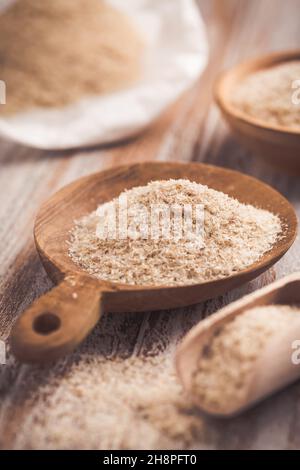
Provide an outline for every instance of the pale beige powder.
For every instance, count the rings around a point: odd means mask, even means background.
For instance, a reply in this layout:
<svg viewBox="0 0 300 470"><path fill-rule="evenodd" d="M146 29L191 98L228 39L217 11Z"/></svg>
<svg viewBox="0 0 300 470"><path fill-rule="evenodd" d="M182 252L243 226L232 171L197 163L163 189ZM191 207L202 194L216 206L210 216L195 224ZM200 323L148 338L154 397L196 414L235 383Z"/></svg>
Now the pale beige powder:
<svg viewBox="0 0 300 470"><path fill-rule="evenodd" d="M300 61L292 61L274 67L251 74L238 85L233 91L232 104L242 111L253 117L273 125L277 125L286 126L298 130L300 129L300 105L299 82L295 89L292 86L295 81L300 80Z"/></svg>
<svg viewBox="0 0 300 470"><path fill-rule="evenodd" d="M0 16L0 79L5 81L7 90L7 104L1 107L1 114L11 114L37 107L46 108L61 107L88 96L106 94L132 85L141 74L141 55L143 48L143 42L135 27L127 16L100 0L23 0L15 3Z"/></svg>
<svg viewBox="0 0 300 470"><path fill-rule="evenodd" d="M221 412L242 401L245 396L255 362L263 348L272 335L279 332L293 322L300 322L300 308L284 305L270 305L251 309L242 314L235 317L235 319L216 329L213 336L203 350L198 362L197 369L193 378L193 392L203 404L203 406L212 407L217 411Z"/></svg>
<svg viewBox="0 0 300 470"><path fill-rule="evenodd" d="M49 370L47 378L43 384L43 374L37 370L35 374L27 370L31 383L30 392L23 407L27 408L27 415L18 428L14 445L15 449L161 449L187 448L196 440L201 438L203 424L195 409L184 395L175 375L172 355L165 353L152 358L141 357L106 359L95 353L83 354L70 366L66 366L62 363L58 366Z"/></svg>
<svg viewBox="0 0 300 470"><path fill-rule="evenodd" d="M134 188L124 193L127 197L128 208L141 204L148 208L156 204L203 205L205 209L204 214L204 248L199 247L199 238L194 237L179 240L160 238L156 241L150 237L146 239L101 239L96 236L96 229L99 219L95 211L77 222L71 234L69 253L74 262L87 272L101 279L130 284L151 285L171 285L190 284L222 278L237 273L260 259L263 254L269 250L281 234L282 229L279 217L267 211L243 204L223 193L211 189L206 186L186 180L151 181L147 186ZM128 226L137 214L136 209L133 216L128 215ZM117 205L119 201L113 200L106 207ZM195 224L195 215L193 211L193 224ZM189 231L194 233L194 227Z"/></svg>

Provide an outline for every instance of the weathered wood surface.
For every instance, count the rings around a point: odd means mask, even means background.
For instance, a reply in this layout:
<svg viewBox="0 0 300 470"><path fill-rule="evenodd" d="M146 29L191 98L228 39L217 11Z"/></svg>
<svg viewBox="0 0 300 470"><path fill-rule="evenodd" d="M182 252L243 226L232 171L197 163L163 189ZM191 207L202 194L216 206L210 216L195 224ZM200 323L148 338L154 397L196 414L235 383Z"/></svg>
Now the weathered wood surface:
<svg viewBox="0 0 300 470"><path fill-rule="evenodd" d="M273 50L299 47L300 32L299 21L300 0L214 0L198 0L208 26L211 49L209 66L199 83L164 114L146 133L135 140L116 147L102 148L59 153L37 151L2 141L0 145L0 330L1 338L6 339L14 319L39 295L51 287L34 248L32 233L34 217L41 202L59 188L78 177L118 164L153 159L164 161L202 161L240 170L271 184L288 198L300 215L300 186L298 180L264 167L251 155L245 152L230 135L213 104L211 94L213 80L221 69L247 57ZM99 355L124 357L137 354L152 355L174 346L183 333L203 317L229 302L277 278L300 269L299 240L279 264L257 280L225 296L188 309L173 311L111 317L105 316L101 323ZM226 422L207 420L205 438L196 440L191 447L198 448L252 449L271 448L300 448L300 387L295 385L239 418ZM30 387L38 388L37 371L9 360L9 364L0 366L0 440L2 448L22 448L28 446L18 435L18 431L28 424L33 403L25 399ZM41 382L45 382L48 375L41 372Z"/></svg>

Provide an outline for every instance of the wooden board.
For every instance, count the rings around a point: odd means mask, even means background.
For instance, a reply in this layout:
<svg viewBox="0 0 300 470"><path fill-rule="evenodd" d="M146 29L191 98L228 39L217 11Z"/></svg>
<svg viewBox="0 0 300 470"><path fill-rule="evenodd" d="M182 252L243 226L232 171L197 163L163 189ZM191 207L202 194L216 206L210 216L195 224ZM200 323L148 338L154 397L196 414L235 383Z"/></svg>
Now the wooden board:
<svg viewBox="0 0 300 470"><path fill-rule="evenodd" d="M300 186L298 180L266 167L239 146L225 127L211 99L212 84L218 72L242 59L274 50L299 47L299 0L249 0L241 2L237 0L199 0L201 9L208 26L211 54L210 65L200 81L160 118L158 122L137 139L119 146L58 153L34 150L2 141L0 145L0 272L0 330L2 340L7 338L13 321L32 301L51 286L35 251L32 234L34 217L41 203L60 187L77 178L118 164L149 160L168 161L201 161L236 169L257 177L272 185L289 199L300 215ZM99 331L99 353L106 357L126 358L136 355L150 357L172 350L182 335L196 322L231 301L277 278L300 269L299 240L292 249L276 267L255 281L222 297L188 309L155 313L150 312L137 316L131 313L124 316L104 317ZM300 406L300 385L295 385L239 418L226 422L208 420L201 423L205 431L195 437L190 447L199 448L230 449L300 448L299 420ZM39 443L20 438L20 431L31 434L34 403L41 396L50 373L16 363L9 357L7 365L0 365L0 440L2 448L36 448ZM59 379L62 368L80 360L80 355L89 351L87 347L52 372ZM122 442L115 441L113 445L122 447ZM88 435L83 445L89 446Z"/></svg>

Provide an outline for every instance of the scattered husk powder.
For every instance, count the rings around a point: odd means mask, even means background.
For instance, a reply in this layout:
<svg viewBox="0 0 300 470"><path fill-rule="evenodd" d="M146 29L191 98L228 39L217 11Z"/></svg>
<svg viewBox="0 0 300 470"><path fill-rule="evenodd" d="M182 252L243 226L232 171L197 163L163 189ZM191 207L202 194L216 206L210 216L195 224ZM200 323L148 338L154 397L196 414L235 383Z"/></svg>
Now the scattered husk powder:
<svg viewBox="0 0 300 470"><path fill-rule="evenodd" d="M144 315L125 314L112 316L106 315L78 351L49 367L19 366L11 356L6 366L0 369L1 420L6 423L6 436L0 436L0 448L9 447L8 436L13 434L13 449L20 449L185 449L203 440L203 422L197 411L183 392L175 373L173 361L174 339L182 329L186 312L165 312L164 317ZM6 386L9 390L6 396ZM136 349L131 349L134 344Z"/></svg>
<svg viewBox="0 0 300 470"><path fill-rule="evenodd" d="M295 323L300 321L300 310L298 306L278 305L270 305L249 309L224 325L216 328L212 337L204 347L199 358L196 370L193 377L193 393L205 407L211 408L220 413L242 402L245 397L252 378L251 373L260 354L270 338L274 335Z"/></svg>
<svg viewBox="0 0 300 470"><path fill-rule="evenodd" d="M143 48L143 42L135 26L127 16L101 0L18 0L0 15L0 79L5 81L7 90L7 104L1 107L1 114L12 114L36 108L47 108L62 107L85 97L106 94L132 85L141 75L141 56Z"/></svg>
<svg viewBox="0 0 300 470"><path fill-rule="evenodd" d="M133 209L131 216L128 208L140 205L148 208L156 204L179 205L189 204L191 205L202 204L204 208L204 247L200 246L196 236L180 240L160 237L159 239L147 238L103 239L97 237L96 230L99 219L96 211L76 222L71 234L69 254L73 261L90 274L102 279L130 284L149 285L171 285L190 284L223 278L238 272L256 262L266 252L270 249L281 233L283 228L278 216L267 211L243 204L225 194L189 180L153 181L146 186L136 187L121 194L127 196L127 204L128 226L139 214ZM105 205L107 206L118 206L118 198ZM195 215L193 212L193 225Z"/></svg>
<svg viewBox="0 0 300 470"><path fill-rule="evenodd" d="M270 124L277 125L286 126L292 129L300 130L300 114L299 91L299 85L295 82L300 80L300 61L289 61L289 62L274 66L270 68L253 73L244 79L235 88L232 100L232 104L244 112L253 117Z"/></svg>

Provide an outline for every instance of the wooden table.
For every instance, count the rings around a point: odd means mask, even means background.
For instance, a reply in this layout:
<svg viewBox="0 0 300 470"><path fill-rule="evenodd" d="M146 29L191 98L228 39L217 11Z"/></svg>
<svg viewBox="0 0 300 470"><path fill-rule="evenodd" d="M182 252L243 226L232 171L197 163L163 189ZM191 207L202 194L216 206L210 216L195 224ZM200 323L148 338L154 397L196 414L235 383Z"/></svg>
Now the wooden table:
<svg viewBox="0 0 300 470"><path fill-rule="evenodd" d="M35 251L32 234L34 217L42 201L59 188L78 177L119 164L147 160L200 161L236 169L255 176L272 185L289 199L300 215L300 189L299 180L263 167L256 158L239 146L223 123L213 103L211 92L213 81L220 70L245 58L273 50L299 47L300 31L299 18L300 0L198 0L207 24L211 49L209 66L197 85L168 110L147 132L135 140L116 147L87 149L58 153L35 150L2 141L0 145L0 325L1 338L6 340L13 321L33 300L51 286ZM105 316L100 325L102 343L99 354L123 358L133 355L155 356L174 346L183 333L203 317L229 302L277 278L300 269L299 240L276 267L255 281L225 296L188 309L179 311L119 316ZM300 448L300 385L295 385L242 416L225 422L207 420L205 439L195 438L190 447L223 449ZM35 448L40 446L29 436L36 423L29 418L48 377L43 371L16 363L9 355L7 364L0 366L0 440L2 448ZM54 369L58 392L61 369L67 365L64 361L61 366ZM20 430L24 433L27 428L28 439L20 439ZM83 437L84 446L89 447L89 434ZM76 361L80 361L80 351L75 354ZM116 442L115 447L122 447L122 442ZM102 338L114 338L113 342ZM49 404L48 416L52 409Z"/></svg>

